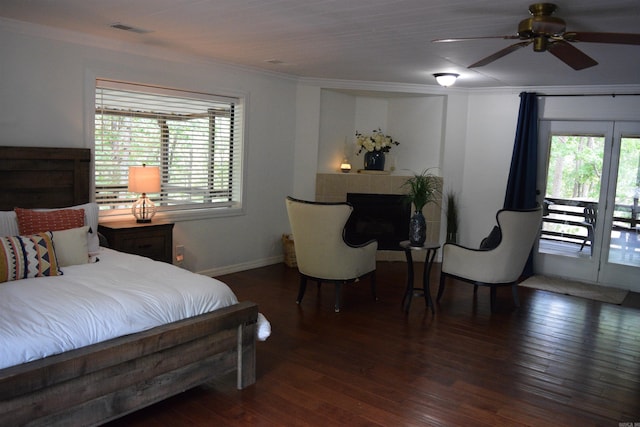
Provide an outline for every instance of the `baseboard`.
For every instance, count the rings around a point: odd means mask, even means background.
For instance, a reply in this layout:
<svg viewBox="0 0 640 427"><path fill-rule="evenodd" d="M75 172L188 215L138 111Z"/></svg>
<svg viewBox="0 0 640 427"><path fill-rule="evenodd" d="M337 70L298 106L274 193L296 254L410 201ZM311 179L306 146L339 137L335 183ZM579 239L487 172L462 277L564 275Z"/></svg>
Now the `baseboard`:
<svg viewBox="0 0 640 427"><path fill-rule="evenodd" d="M197 273L211 277L214 277L262 267L284 262L284 257L282 254L277 256L255 260L243 263L226 266L200 271Z"/></svg>
<svg viewBox="0 0 640 427"><path fill-rule="evenodd" d="M219 276L266 266L284 262L284 255L279 255L277 256L255 260L243 263L199 271L196 273L212 277ZM406 262L406 257L403 251L378 250L376 256L376 261L395 261ZM421 258L414 256L414 262L422 262L425 261Z"/></svg>
<svg viewBox="0 0 640 427"><path fill-rule="evenodd" d="M404 251L378 250L376 256L376 261L395 261L406 262L406 256ZM417 251L412 254L413 262L416 263L420 262L424 262L425 255L425 251ZM436 257L433 262L441 262L441 252L442 251L438 250Z"/></svg>
<svg viewBox="0 0 640 427"><path fill-rule="evenodd" d="M406 262L406 256L404 251L380 250L378 250L376 254L376 261L399 261Z"/></svg>

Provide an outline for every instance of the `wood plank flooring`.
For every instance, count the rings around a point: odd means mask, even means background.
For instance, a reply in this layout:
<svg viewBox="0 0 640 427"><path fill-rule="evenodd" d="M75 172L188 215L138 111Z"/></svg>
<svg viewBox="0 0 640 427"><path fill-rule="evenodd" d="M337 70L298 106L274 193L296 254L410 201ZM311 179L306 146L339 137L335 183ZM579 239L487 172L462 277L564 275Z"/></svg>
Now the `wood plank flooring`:
<svg viewBox="0 0 640 427"><path fill-rule="evenodd" d="M434 316L427 311L423 299L415 298L407 316L400 310L406 275L406 264L399 262L379 262L377 276L379 302L372 301L368 280L344 288L342 312L333 312L334 290L329 284L318 288L311 282L301 306L295 304L298 285L297 271L282 264L222 276L241 300L255 301L272 324L272 337L258 344L257 384L239 392L232 376L210 383L113 422L110 426L387 426L618 426L622 423L640 423L640 309L634 295L630 308L520 287L521 307L514 308L510 288L498 289L498 312L490 314L488 289L480 288L475 298L471 284L450 281ZM432 296L436 293L439 274L437 266L432 273Z"/></svg>

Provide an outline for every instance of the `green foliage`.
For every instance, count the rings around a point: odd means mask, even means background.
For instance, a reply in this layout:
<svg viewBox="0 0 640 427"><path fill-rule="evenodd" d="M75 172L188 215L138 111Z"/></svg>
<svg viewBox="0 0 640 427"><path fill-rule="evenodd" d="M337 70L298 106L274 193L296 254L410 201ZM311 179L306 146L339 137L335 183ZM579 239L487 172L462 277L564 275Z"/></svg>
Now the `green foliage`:
<svg viewBox="0 0 640 427"><path fill-rule="evenodd" d="M228 144L216 144L216 135L229 135L230 118L207 115L201 117L160 119L156 117L137 116L130 114L104 113L96 112L95 128L96 140L101 142L96 152L96 164L103 166L96 168L96 187L100 189L106 198L127 202L131 200L131 195L127 190L128 166L144 164L162 166L164 197L172 204L192 202L201 203L216 201L226 201L227 190L230 186L231 151ZM221 195L216 199L215 191L219 191Z"/></svg>
<svg viewBox="0 0 640 427"><path fill-rule="evenodd" d="M638 191L640 191L640 138L634 137L632 138L622 138L621 142L620 157L620 163L618 169L618 174L616 190L616 204L622 204L629 205L633 204L634 197L638 197Z"/></svg>
<svg viewBox="0 0 640 427"><path fill-rule="evenodd" d="M546 196L567 199L599 200L605 144L605 138L600 136L562 136L554 135L552 139L547 180ZM620 156L619 160L616 191L616 204L632 204L634 195L640 186L640 138L634 137L626 137L621 140Z"/></svg>
<svg viewBox="0 0 640 427"><path fill-rule="evenodd" d="M429 172L429 169L426 169L420 173L415 173L413 177L407 180L403 185L407 190L406 196L409 201L414 204L416 211L421 211L426 204L436 201L439 194L439 178L435 175Z"/></svg>
<svg viewBox="0 0 640 427"><path fill-rule="evenodd" d="M590 201L597 202L600 197L605 148L606 141L604 136L554 135L551 140L551 146L549 156L549 167L547 179L546 197L562 199ZM630 218L634 197L638 197L640 190L640 137L622 137L620 141L620 152L615 179L615 209L614 216L622 218ZM564 224L550 224L546 223L545 229L571 234L585 234L584 227L572 226ZM576 212L580 213L580 208L576 208Z"/></svg>
<svg viewBox="0 0 640 427"><path fill-rule="evenodd" d="M602 162L604 150L605 138L598 136L557 136L552 136L552 142L549 160L549 166L546 195L555 198L573 199L578 198L592 200L598 200L600 191L600 182L602 174Z"/></svg>

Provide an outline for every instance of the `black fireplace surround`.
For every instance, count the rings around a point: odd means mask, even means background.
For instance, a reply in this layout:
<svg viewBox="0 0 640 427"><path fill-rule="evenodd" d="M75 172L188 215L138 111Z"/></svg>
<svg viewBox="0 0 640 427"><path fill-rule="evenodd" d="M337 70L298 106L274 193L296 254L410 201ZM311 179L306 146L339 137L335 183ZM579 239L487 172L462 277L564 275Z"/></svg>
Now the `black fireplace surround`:
<svg viewBox="0 0 640 427"><path fill-rule="evenodd" d="M378 250L401 250L398 243L409 238L409 221L411 213L411 206L405 195L348 193L347 200L354 208L345 228L345 238L347 242L354 244L361 244L374 239L378 241Z"/></svg>

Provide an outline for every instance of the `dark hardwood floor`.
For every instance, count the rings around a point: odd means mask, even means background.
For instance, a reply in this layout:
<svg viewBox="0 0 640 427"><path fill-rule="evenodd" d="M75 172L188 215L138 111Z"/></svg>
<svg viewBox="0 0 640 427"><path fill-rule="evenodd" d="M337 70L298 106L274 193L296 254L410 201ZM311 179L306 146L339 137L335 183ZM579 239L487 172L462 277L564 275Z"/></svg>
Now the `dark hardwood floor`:
<svg viewBox="0 0 640 427"><path fill-rule="evenodd" d="M475 299L471 284L450 281L434 316L427 311L423 299L415 298L407 316L400 309L406 277L406 264L397 262L381 262L378 267L377 278L379 301L372 301L367 280L345 288L342 312L333 313L334 288L324 284L319 291L311 283L301 306L295 304L298 285L297 271L282 264L221 276L242 300L254 300L272 324L272 337L258 344L257 384L239 392L233 376L207 384L113 422L110 426L243 426L248 425L273 426L601 426L617 427L622 423L640 423L640 312L637 295L629 298L629 306L620 306L520 287L521 308L514 308L510 288L498 289L498 312L490 314L488 289L480 288ZM438 267L432 273L432 295L437 290Z"/></svg>

